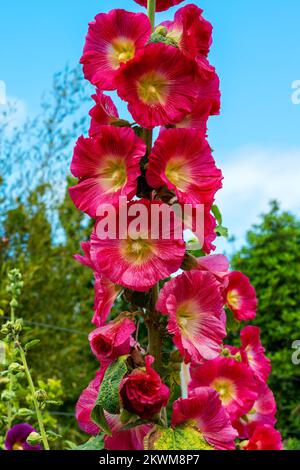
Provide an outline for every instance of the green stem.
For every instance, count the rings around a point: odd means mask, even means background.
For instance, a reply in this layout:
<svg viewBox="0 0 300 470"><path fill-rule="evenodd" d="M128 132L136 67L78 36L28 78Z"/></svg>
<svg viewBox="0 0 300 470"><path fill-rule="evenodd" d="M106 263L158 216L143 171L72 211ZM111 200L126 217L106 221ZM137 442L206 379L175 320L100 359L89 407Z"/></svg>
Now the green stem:
<svg viewBox="0 0 300 470"><path fill-rule="evenodd" d="M7 415L7 423L8 431L12 426L12 405L11 401L8 402ZM13 373L10 374L9 383L9 393L11 394L13 390L13 379L14 381ZM10 321L13 323L15 320L15 312L14 307L10 306ZM12 344L11 349L11 359L10 363L14 361L14 348Z"/></svg>
<svg viewBox="0 0 300 470"><path fill-rule="evenodd" d="M153 31L154 31L155 25L155 20L156 4L156 0L148 0L148 5L147 3L148 11L148 16L151 24L152 30Z"/></svg>
<svg viewBox="0 0 300 470"><path fill-rule="evenodd" d="M28 365L25 353L22 347L18 342L17 346L20 352L21 359L23 364L30 390L34 404L37 418L44 448L44 450L50 450L50 449L45 429L43 421L42 414L40 409L39 404L36 398L36 391L34 385Z"/></svg>
<svg viewBox="0 0 300 470"><path fill-rule="evenodd" d="M158 297L159 291L159 286L158 284L152 288L150 292L150 296L147 326L148 328L149 353L153 356L155 360L154 365L155 369L159 372L161 371L163 365L162 362L162 347L163 333L160 322L161 315L156 309L156 305Z"/></svg>

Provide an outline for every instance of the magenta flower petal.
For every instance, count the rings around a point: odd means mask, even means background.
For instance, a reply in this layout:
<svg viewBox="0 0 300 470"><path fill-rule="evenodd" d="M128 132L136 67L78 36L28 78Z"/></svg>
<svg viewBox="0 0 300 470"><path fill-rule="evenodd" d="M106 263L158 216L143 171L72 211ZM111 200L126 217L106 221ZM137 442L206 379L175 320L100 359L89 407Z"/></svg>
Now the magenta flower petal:
<svg viewBox="0 0 300 470"><path fill-rule="evenodd" d="M192 396L186 399L180 398L173 403L172 425L174 426L186 423L192 422L202 434L205 440L217 450L235 450L235 445L234 440L237 436L237 432L235 431L216 391L207 387L202 387L195 390Z"/></svg>
<svg viewBox="0 0 300 470"><path fill-rule="evenodd" d="M31 425L24 423L18 424L12 427L8 432L6 436L5 442L5 446L6 450L12 451L16 450L33 451L37 451L42 450L42 446L38 445L33 446L28 444L26 441L29 435L33 432L37 432Z"/></svg>
<svg viewBox="0 0 300 470"><path fill-rule="evenodd" d="M174 336L173 341L183 356L186 362L201 362L202 359L211 359L216 357L220 354L221 350L222 341L226 334L224 323L222 319L223 303L218 283L211 274L207 272L192 271L178 276L165 284L160 293L157 305L157 308L160 312L169 316L168 331Z"/></svg>

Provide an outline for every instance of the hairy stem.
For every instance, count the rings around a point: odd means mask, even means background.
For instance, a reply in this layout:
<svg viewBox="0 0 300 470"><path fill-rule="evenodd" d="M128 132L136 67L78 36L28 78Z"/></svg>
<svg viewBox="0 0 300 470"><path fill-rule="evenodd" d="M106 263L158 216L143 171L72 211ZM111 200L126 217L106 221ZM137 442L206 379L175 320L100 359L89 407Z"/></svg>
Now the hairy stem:
<svg viewBox="0 0 300 470"><path fill-rule="evenodd" d="M40 409L39 404L36 398L36 392L34 384L31 375L28 365L25 353L20 343L16 343L19 350L24 369L27 379L35 408L37 418L44 448L44 450L50 450L50 449L45 429L43 421L42 414Z"/></svg>
<svg viewBox="0 0 300 470"><path fill-rule="evenodd" d="M156 0L148 0L148 5L147 3L148 11L148 16L151 24L152 30L153 31L154 31L155 23L155 18L156 4Z"/></svg>

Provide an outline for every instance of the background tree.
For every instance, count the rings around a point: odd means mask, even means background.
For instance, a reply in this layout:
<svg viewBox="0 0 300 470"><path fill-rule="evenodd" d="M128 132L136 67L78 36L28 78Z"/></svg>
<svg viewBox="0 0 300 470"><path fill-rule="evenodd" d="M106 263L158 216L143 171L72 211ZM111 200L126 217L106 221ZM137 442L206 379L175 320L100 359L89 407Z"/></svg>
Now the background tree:
<svg viewBox="0 0 300 470"><path fill-rule="evenodd" d="M278 412L279 428L282 432L284 437L300 438L300 401L299 397L300 377L300 365L292 364L292 343L300 338L300 221L289 212L281 211L278 203L273 200L269 212L261 217L261 222L253 227L247 234L247 243L232 257L232 264L235 269L242 271L249 276L256 289L259 302L257 317L255 322L262 330L262 339L268 355L272 361L273 369L270 380L270 385L275 394L278 406Z"/></svg>

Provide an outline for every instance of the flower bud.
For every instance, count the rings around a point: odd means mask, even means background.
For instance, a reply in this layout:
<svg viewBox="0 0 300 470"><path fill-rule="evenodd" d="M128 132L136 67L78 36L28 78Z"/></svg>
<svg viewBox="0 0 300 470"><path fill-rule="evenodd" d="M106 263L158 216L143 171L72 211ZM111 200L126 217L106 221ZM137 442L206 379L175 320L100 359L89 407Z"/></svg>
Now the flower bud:
<svg viewBox="0 0 300 470"><path fill-rule="evenodd" d="M33 445L34 446L42 442L42 439L40 434L36 432L33 432L29 434L26 441L29 445Z"/></svg>

